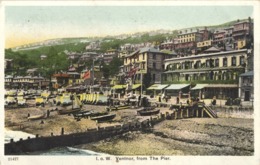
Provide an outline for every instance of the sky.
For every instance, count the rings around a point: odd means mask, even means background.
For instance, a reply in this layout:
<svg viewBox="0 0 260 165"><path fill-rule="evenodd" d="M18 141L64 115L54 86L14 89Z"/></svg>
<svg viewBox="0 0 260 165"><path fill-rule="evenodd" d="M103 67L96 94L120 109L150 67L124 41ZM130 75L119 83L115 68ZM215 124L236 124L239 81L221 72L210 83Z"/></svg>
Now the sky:
<svg viewBox="0 0 260 165"><path fill-rule="evenodd" d="M131 33L155 30L161 29L172 30L197 26L205 26L221 24L229 21L251 17L253 18L253 6L5 6L5 47L8 48L39 41L56 38L75 37L88 37L97 36L116 35L126 33Z"/></svg>

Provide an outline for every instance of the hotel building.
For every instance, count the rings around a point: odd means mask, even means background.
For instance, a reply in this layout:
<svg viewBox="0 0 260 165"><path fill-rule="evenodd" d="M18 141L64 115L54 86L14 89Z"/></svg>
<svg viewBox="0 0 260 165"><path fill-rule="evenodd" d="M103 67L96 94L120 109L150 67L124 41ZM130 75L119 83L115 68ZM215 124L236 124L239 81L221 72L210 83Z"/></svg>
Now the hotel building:
<svg viewBox="0 0 260 165"><path fill-rule="evenodd" d="M213 53L206 54L194 55L186 57L173 58L164 60L165 71L162 75L162 84L189 84L192 91L192 88L199 90L200 94L199 98L211 98L214 96L221 99L224 99L228 97L234 98L238 98L238 82L240 74L245 73L246 68L248 65L247 59L248 55L248 49L243 49L239 50L230 51ZM200 88L197 87L200 86Z"/></svg>

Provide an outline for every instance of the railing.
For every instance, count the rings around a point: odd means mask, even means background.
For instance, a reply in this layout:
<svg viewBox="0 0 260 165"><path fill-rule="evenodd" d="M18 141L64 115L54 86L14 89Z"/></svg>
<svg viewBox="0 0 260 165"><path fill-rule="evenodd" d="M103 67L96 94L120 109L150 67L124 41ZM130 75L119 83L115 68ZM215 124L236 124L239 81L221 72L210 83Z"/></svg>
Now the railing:
<svg viewBox="0 0 260 165"><path fill-rule="evenodd" d="M253 84L251 83L243 83L242 86L251 86L252 88Z"/></svg>

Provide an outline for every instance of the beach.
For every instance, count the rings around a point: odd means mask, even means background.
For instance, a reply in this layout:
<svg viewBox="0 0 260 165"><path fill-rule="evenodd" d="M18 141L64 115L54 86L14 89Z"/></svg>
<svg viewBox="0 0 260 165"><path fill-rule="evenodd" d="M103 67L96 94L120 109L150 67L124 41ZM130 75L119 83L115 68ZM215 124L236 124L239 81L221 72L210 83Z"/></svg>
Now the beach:
<svg viewBox="0 0 260 165"><path fill-rule="evenodd" d="M254 121L252 117L246 118L241 111L237 117L231 117L236 115L230 113L219 112L220 116L219 118L190 118L174 120L165 120L144 131L134 131L115 136L101 141L74 146L74 147L98 152L106 153L112 155L254 155ZM83 132L89 129L108 126L118 125L134 121L140 121L148 119L149 116L142 117L137 115L136 109L129 109L114 111L110 112L118 115L110 122L98 123L92 120L84 118L77 122L72 115L58 115L56 111L51 111L49 118L29 121L27 118L28 113L32 116L44 113L48 110L52 110L57 108L50 103L43 107L35 107L11 109L5 109L5 126L7 129L21 131L40 136L60 135L62 127L64 130L64 134ZM83 110L94 110L97 112L104 112L106 107L107 106L88 105L84 105ZM170 112L169 107L159 107L162 113Z"/></svg>
<svg viewBox="0 0 260 165"><path fill-rule="evenodd" d="M254 140L253 119L219 118L215 119L209 118L191 118L193 119L171 120L167 120L157 124L150 132L131 132L109 139L94 143L86 144L77 146L79 148L102 152L114 155L248 155L253 155L254 151Z"/></svg>

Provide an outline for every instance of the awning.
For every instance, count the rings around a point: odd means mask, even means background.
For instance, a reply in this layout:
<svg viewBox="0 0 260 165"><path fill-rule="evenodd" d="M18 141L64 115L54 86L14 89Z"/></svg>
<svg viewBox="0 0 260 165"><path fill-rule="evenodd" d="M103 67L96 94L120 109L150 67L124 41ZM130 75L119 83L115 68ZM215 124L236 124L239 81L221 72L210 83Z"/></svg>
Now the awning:
<svg viewBox="0 0 260 165"><path fill-rule="evenodd" d="M207 84L197 84L196 86L191 89L192 90L199 90L204 88L209 85Z"/></svg>
<svg viewBox="0 0 260 165"><path fill-rule="evenodd" d="M142 85L140 84L134 84L132 87L132 89L135 89L140 87Z"/></svg>
<svg viewBox="0 0 260 165"><path fill-rule="evenodd" d="M154 84L148 88L146 89L149 90L161 90L167 87L168 86L170 85L167 84Z"/></svg>
<svg viewBox="0 0 260 165"><path fill-rule="evenodd" d="M158 85L158 87L154 90L161 90L167 87L168 86L170 86L168 84L160 85L162 84Z"/></svg>
<svg viewBox="0 0 260 165"><path fill-rule="evenodd" d="M148 88L146 89L149 90L153 90L158 89L156 88L160 85L158 84L154 84Z"/></svg>
<svg viewBox="0 0 260 165"><path fill-rule="evenodd" d="M249 72L244 73L240 75L240 77L247 76L253 76L254 74L254 72L253 71L249 71Z"/></svg>
<svg viewBox="0 0 260 165"><path fill-rule="evenodd" d="M208 85L204 87L206 88L238 88L238 85L236 84L208 84Z"/></svg>
<svg viewBox="0 0 260 165"><path fill-rule="evenodd" d="M116 85L111 88L113 89L121 89L126 88L126 85Z"/></svg>
<svg viewBox="0 0 260 165"><path fill-rule="evenodd" d="M165 89L167 90L179 90L183 88L187 87L191 84L174 84L170 85L170 86Z"/></svg>

